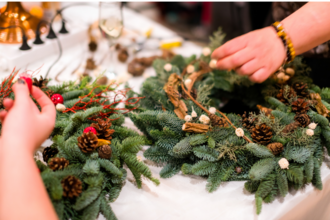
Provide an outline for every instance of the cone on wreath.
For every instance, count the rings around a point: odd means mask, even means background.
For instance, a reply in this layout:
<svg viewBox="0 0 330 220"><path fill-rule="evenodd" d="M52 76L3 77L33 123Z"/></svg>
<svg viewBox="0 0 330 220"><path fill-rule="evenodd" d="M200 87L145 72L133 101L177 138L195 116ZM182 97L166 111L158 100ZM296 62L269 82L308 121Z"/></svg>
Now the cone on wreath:
<svg viewBox="0 0 330 220"><path fill-rule="evenodd" d="M293 88L296 92L299 97L308 97L309 93L308 87L307 83L301 82L297 82L299 83L294 83L293 86Z"/></svg>
<svg viewBox="0 0 330 220"><path fill-rule="evenodd" d="M273 154L275 155L279 154L283 151L284 147L282 143L276 142L275 143L271 143L267 145L267 148L272 151Z"/></svg>
<svg viewBox="0 0 330 220"><path fill-rule="evenodd" d="M82 152L86 153L90 153L94 151L98 146L98 140L97 136L93 133L91 132L87 132L89 133L83 133L82 136L78 137L78 145Z"/></svg>
<svg viewBox="0 0 330 220"><path fill-rule="evenodd" d="M98 119L97 118L97 123L92 123L91 126L95 128L97 133L97 137L101 139L110 140L112 139L112 137L111 135L116 131L110 128L112 124L110 121L111 121L108 117L106 120Z"/></svg>
<svg viewBox="0 0 330 220"><path fill-rule="evenodd" d="M50 158L52 158L59 152L57 148L47 147L46 147L43 152L43 154L42 152L44 162L46 162L47 163Z"/></svg>
<svg viewBox="0 0 330 220"><path fill-rule="evenodd" d="M276 98L280 101L285 104L289 104L289 101L287 100L294 99L292 98L296 97L296 93L293 88L290 87L289 90L288 89L286 96L285 93L285 88L281 88L279 92L276 96Z"/></svg>
<svg viewBox="0 0 330 220"><path fill-rule="evenodd" d="M292 111L296 113L297 114L303 114L307 113L307 112L309 109L308 101L307 103L304 99L298 98L296 101L292 102Z"/></svg>
<svg viewBox="0 0 330 220"><path fill-rule="evenodd" d="M71 198L78 197L82 191L82 184L81 180L73 176L68 176L63 179L62 179L61 183L63 190L63 196L66 197Z"/></svg>
<svg viewBox="0 0 330 220"><path fill-rule="evenodd" d="M214 114L210 114L208 115L212 126L215 127L228 127L228 121L227 123L226 119L220 117Z"/></svg>
<svg viewBox="0 0 330 220"><path fill-rule="evenodd" d="M286 134L294 132L294 130L296 130L300 125L301 124L297 121L296 121L294 122L293 122L285 126L285 128L281 131L285 134Z"/></svg>
<svg viewBox="0 0 330 220"><path fill-rule="evenodd" d="M302 126L300 127L307 127L310 123L310 117L306 114L298 114L300 115L296 115L294 118L295 121L300 122L298 123Z"/></svg>
<svg viewBox="0 0 330 220"><path fill-rule="evenodd" d="M53 158L49 160L48 164L49 168L53 170L54 171L58 170L62 170L63 169L69 165L69 161L64 158Z"/></svg>
<svg viewBox="0 0 330 220"><path fill-rule="evenodd" d="M44 79L41 75L39 79L39 81L37 78L33 78L33 85L40 88L41 89L47 88L47 84L49 80L48 79Z"/></svg>
<svg viewBox="0 0 330 220"><path fill-rule="evenodd" d="M272 130L271 132L271 127L268 126L264 123L260 125L256 125L252 130L252 134L251 136L254 142L265 146L270 142L273 135Z"/></svg>
<svg viewBox="0 0 330 220"><path fill-rule="evenodd" d="M244 112L244 115L243 113L241 121L243 126L243 127L249 130L251 130L254 126L254 124L256 120L256 118L252 118L252 113L248 114L250 115L248 117L246 112Z"/></svg>
<svg viewBox="0 0 330 220"><path fill-rule="evenodd" d="M99 147L98 150L98 154L100 158L106 159L110 159L112 154L112 150L110 146L108 145L103 145Z"/></svg>

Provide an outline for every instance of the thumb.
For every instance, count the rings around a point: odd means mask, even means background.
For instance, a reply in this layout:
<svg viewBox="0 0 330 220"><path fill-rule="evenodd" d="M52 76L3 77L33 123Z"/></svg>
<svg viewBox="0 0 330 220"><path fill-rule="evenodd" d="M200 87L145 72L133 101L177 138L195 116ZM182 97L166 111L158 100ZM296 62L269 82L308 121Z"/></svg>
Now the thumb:
<svg viewBox="0 0 330 220"><path fill-rule="evenodd" d="M30 96L29 98L29 93L27 85L24 79L18 79L16 83L14 84L12 88L15 95L15 104L18 103L21 105L26 106L29 102Z"/></svg>

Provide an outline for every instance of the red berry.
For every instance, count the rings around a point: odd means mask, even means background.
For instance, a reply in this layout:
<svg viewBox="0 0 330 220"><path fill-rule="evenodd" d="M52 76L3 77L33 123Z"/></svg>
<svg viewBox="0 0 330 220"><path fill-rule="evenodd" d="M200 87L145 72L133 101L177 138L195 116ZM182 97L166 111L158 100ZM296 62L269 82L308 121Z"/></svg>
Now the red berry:
<svg viewBox="0 0 330 220"><path fill-rule="evenodd" d="M62 95L58 94L53 94L55 95L52 95L51 99L54 104L55 105L60 104L58 103L63 104L64 103L64 99L63 99Z"/></svg>
<svg viewBox="0 0 330 220"><path fill-rule="evenodd" d="M31 78L27 76L20 76L21 79L24 79L28 87L30 93L32 93L32 87L33 83Z"/></svg>
<svg viewBox="0 0 330 220"><path fill-rule="evenodd" d="M88 127L84 129L83 133L86 133L91 132L95 134L96 136L97 132L96 129L93 127Z"/></svg>

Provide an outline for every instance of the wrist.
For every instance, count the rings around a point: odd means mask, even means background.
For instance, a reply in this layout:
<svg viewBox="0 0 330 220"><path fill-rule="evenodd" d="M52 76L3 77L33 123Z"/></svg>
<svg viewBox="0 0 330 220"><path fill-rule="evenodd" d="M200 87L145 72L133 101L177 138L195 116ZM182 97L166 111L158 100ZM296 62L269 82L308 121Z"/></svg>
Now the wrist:
<svg viewBox="0 0 330 220"><path fill-rule="evenodd" d="M11 139L1 138L0 141L0 149L1 153L18 152L22 152L23 154L32 155L34 154L34 150L35 148L33 144L31 143L21 141L19 138L15 139Z"/></svg>
<svg viewBox="0 0 330 220"><path fill-rule="evenodd" d="M274 45L274 46L278 52L278 55L281 59L283 64L285 62L286 58L286 49L285 45L284 45L282 40L277 34L277 32L273 27L269 26L264 28L267 29L272 37L272 42Z"/></svg>

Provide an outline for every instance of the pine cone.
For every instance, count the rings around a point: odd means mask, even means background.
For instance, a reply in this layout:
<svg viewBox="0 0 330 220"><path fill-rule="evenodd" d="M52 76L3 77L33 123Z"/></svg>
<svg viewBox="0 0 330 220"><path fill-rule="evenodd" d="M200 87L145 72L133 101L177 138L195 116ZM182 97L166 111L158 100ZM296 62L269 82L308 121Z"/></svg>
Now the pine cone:
<svg viewBox="0 0 330 220"><path fill-rule="evenodd" d="M283 147L284 148L282 143L276 142L275 143L271 143L267 145L267 148L272 151L273 154L275 155L279 154L283 151Z"/></svg>
<svg viewBox="0 0 330 220"><path fill-rule="evenodd" d="M78 197L82 191L82 182L77 178L73 176L67 176L66 178L62 179L61 183L63 190L63 196L66 197L72 198L74 197Z"/></svg>
<svg viewBox="0 0 330 220"><path fill-rule="evenodd" d="M94 52L97 50L98 44L94 41L90 41L88 45L89 51Z"/></svg>
<svg viewBox="0 0 330 220"><path fill-rule="evenodd" d="M86 133L83 133L82 136L78 137L78 145L82 152L83 151L85 153L90 153L94 151L97 148L98 138L94 133L90 132Z"/></svg>
<svg viewBox="0 0 330 220"><path fill-rule="evenodd" d="M111 140L112 138L111 134L112 135L115 131L116 130L110 129L110 126L113 124L109 121L111 121L108 117L106 120L98 119L97 120L98 123L92 123L91 126L95 128L97 132L97 137L101 139Z"/></svg>
<svg viewBox="0 0 330 220"><path fill-rule="evenodd" d="M283 133L288 134L286 133L291 133L297 128L300 126L300 123L296 121L287 125L286 126L282 131Z"/></svg>
<svg viewBox="0 0 330 220"><path fill-rule="evenodd" d="M99 147L98 150L99 157L105 159L110 159L112 154L112 150L110 146L108 145L103 145Z"/></svg>
<svg viewBox="0 0 330 220"><path fill-rule="evenodd" d="M53 170L54 171L58 170L62 170L63 169L69 165L69 161L64 158L53 158L49 160L48 164L49 168Z"/></svg>
<svg viewBox="0 0 330 220"><path fill-rule="evenodd" d="M310 124L311 120L310 122L310 117L306 114L299 114L301 115L296 115L294 118L295 121L299 122L301 127L306 127Z"/></svg>
<svg viewBox="0 0 330 220"><path fill-rule="evenodd" d="M276 98L280 101L285 104L289 104L288 100L292 99L292 98L296 97L296 93L293 88L290 87L290 89L286 97L284 95L285 90L284 88L280 89L279 93L276 96Z"/></svg>
<svg viewBox="0 0 330 220"><path fill-rule="evenodd" d="M59 152L57 148L47 147L46 147L43 152L43 158L44 162L46 162L47 163L50 158L52 158Z"/></svg>
<svg viewBox="0 0 330 220"><path fill-rule="evenodd" d="M227 123L226 119L220 117L214 114L208 114L209 118L210 118L211 124L214 127L228 127L228 121Z"/></svg>
<svg viewBox="0 0 330 220"><path fill-rule="evenodd" d="M49 80L48 79L44 79L41 75L39 79L39 81L37 78L33 78L33 85L40 88L41 89L47 88L47 84Z"/></svg>
<svg viewBox="0 0 330 220"><path fill-rule="evenodd" d="M257 118L252 118L252 113L248 114L250 115L248 117L246 112L244 112L244 115L243 113L241 121L243 126L243 127L249 130L250 130L254 127L254 123L256 119Z"/></svg>
<svg viewBox="0 0 330 220"><path fill-rule="evenodd" d="M297 98L297 101L292 102L292 111L296 113L297 114L303 114L307 113L307 112L309 109L308 102L307 102L303 99L299 98L298 100Z"/></svg>
<svg viewBox="0 0 330 220"><path fill-rule="evenodd" d="M48 89L50 90L46 90L45 93L50 99L54 94L55 94L52 90Z"/></svg>
<svg viewBox="0 0 330 220"><path fill-rule="evenodd" d="M307 83L301 82L297 83L296 82L293 86L293 88L296 92L298 96L303 97L308 97L309 94L308 87Z"/></svg>
<svg viewBox="0 0 330 220"><path fill-rule="evenodd" d="M268 126L264 123L260 125L256 125L252 130L252 134L251 136L253 140L253 141L259 144L266 146L270 141L273 135L271 129L272 128Z"/></svg>

